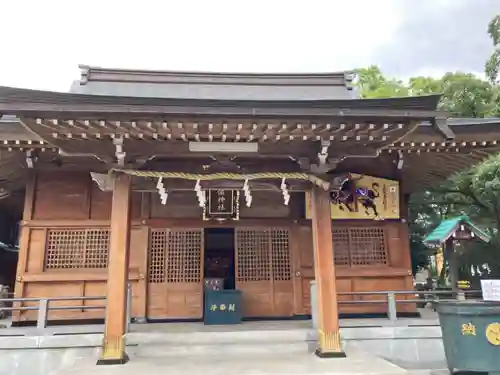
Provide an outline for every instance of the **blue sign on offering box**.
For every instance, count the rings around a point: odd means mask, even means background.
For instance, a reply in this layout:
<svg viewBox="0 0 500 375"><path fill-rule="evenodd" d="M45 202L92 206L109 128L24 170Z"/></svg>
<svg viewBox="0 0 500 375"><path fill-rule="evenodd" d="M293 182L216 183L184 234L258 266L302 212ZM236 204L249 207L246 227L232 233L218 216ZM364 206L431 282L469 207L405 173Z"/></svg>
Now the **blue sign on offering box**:
<svg viewBox="0 0 500 375"><path fill-rule="evenodd" d="M204 316L204 324L209 325L214 325L237 324L241 323L241 291L235 290L219 290L215 291L205 291Z"/></svg>

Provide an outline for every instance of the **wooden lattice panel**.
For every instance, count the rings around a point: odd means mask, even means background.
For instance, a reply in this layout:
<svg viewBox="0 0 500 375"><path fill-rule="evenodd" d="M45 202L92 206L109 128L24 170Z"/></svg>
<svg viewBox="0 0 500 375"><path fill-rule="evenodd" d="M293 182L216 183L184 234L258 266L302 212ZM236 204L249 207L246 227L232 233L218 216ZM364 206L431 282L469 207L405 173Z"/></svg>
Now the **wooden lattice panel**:
<svg viewBox="0 0 500 375"><path fill-rule="evenodd" d="M271 232L271 251L272 271L273 279L281 281L291 280L291 264L290 260L289 237L289 230L285 228L286 229L273 229Z"/></svg>
<svg viewBox="0 0 500 375"><path fill-rule="evenodd" d="M350 265L349 236L349 230L342 228L334 228L332 231L334 258L335 264L341 266Z"/></svg>
<svg viewBox="0 0 500 375"><path fill-rule="evenodd" d="M270 231L262 229L242 229L238 228L236 234L236 244L237 262L236 277L238 282L246 282L270 280Z"/></svg>
<svg viewBox="0 0 500 375"><path fill-rule="evenodd" d="M350 248L351 262L353 266L360 265L387 264L387 256L385 232L383 228L371 227L367 228L350 228Z"/></svg>
<svg viewBox="0 0 500 375"><path fill-rule="evenodd" d="M166 279L168 283L200 283L202 275L202 259L203 229L182 229L180 230L172 230L168 231L166 262Z"/></svg>
<svg viewBox="0 0 500 375"><path fill-rule="evenodd" d="M168 239L168 230L162 229L153 229L150 233L148 277L148 283L160 284L166 282L166 258Z"/></svg>
<svg viewBox="0 0 500 375"><path fill-rule="evenodd" d="M110 229L48 229L45 253L45 269L68 269L91 268L93 269L106 268L108 264L109 243Z"/></svg>

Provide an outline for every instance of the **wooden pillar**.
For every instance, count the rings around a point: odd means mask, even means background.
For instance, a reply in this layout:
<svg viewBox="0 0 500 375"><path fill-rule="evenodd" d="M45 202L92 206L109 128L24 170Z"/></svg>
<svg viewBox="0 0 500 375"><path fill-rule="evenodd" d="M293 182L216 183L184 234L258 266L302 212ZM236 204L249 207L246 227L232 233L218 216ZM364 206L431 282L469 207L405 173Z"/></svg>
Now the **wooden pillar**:
<svg viewBox="0 0 500 375"><path fill-rule="evenodd" d="M27 271L27 266L30 248L31 227L28 226L29 222L33 219L33 214L36 195L36 175L34 170L30 169L28 172L28 178L25 193L23 215L20 228L19 250L14 293L15 298L21 298L26 297L25 283L23 280L24 275ZM20 322L23 315L29 315L30 311L25 311L17 310L12 312L12 318L13 322ZM20 308L26 305L21 302L15 302L13 307Z"/></svg>
<svg viewBox="0 0 500 375"><path fill-rule="evenodd" d="M451 289L455 292L459 292L458 285L458 280L459 268L458 255L455 248L454 243L453 236L445 242L444 246L444 250L445 258L447 261L449 269L449 276L451 285Z"/></svg>
<svg viewBox="0 0 500 375"><path fill-rule="evenodd" d="M336 282L331 222L330 193L318 187L313 187L311 194L312 222L314 255L317 296L318 338L319 347L315 352L320 357L345 357L345 353L342 351L340 339Z"/></svg>
<svg viewBox="0 0 500 375"><path fill-rule="evenodd" d="M131 207L131 176L124 174L115 174L114 178L112 202L110 242L109 253L107 287L107 305L105 317L105 327L103 349L97 364L124 364L129 360L125 350L126 306L129 263L131 221L130 217Z"/></svg>

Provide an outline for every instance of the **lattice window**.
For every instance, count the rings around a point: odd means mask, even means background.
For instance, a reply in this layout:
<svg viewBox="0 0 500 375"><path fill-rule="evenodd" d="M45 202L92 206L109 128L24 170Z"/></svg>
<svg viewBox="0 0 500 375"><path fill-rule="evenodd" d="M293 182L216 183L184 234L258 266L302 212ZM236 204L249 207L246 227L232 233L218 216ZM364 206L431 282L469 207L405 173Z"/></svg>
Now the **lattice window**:
<svg viewBox="0 0 500 375"><path fill-rule="evenodd" d="M332 231L333 242L334 258L335 264L341 266L350 265L349 236L349 230L342 228L334 228Z"/></svg>
<svg viewBox="0 0 500 375"><path fill-rule="evenodd" d="M370 227L372 228L350 228L350 237L351 261L352 265L362 265L385 264L387 263L387 256L385 232L383 228Z"/></svg>
<svg viewBox="0 0 500 375"><path fill-rule="evenodd" d="M168 230L162 229L152 229L150 235L149 257L148 276L148 283L165 283L166 279L166 253L168 240Z"/></svg>
<svg viewBox="0 0 500 375"><path fill-rule="evenodd" d="M290 261L289 238L289 233L288 229L273 229L271 233L271 249L272 269L273 279L282 281L287 280L291 280L291 266Z"/></svg>
<svg viewBox="0 0 500 375"><path fill-rule="evenodd" d="M237 281L241 282L260 281L270 280L270 259L269 255L270 247L270 231L262 229L236 229L237 271Z"/></svg>
<svg viewBox="0 0 500 375"><path fill-rule="evenodd" d="M48 230L45 253L45 269L57 269L106 268L108 264L109 240L110 233L109 229L52 229Z"/></svg>
<svg viewBox="0 0 500 375"><path fill-rule="evenodd" d="M185 230L172 230L168 231L166 261L166 279L168 283L197 283L201 282L202 254L202 247L203 229L187 229Z"/></svg>

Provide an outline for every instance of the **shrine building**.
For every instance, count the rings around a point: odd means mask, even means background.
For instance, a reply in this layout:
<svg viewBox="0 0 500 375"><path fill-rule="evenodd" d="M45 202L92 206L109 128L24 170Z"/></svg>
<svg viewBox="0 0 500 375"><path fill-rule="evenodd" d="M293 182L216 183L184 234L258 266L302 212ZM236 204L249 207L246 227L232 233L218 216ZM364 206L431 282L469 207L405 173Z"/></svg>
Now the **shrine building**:
<svg viewBox="0 0 500 375"><path fill-rule="evenodd" d="M409 194L429 187L498 151L499 120L451 120L437 108L440 95L361 100L352 86L352 72L321 74L239 74L120 70L81 66L81 76L66 93L0 87L0 202L2 222L13 231L20 219L19 257L15 285L15 297L107 296L107 310L50 310L49 321L106 319L103 360L123 360L127 282L132 284L132 317L139 321L203 320L204 278L223 277L224 288L242 291L242 314L245 319L298 318L311 314L309 282L317 280L319 351L324 354L341 355L338 315L385 314L388 306L369 302L381 296L343 293L413 289L406 208ZM13 321L19 323L36 320L36 310L14 312ZM398 303L399 314L417 313L414 303ZM59 301L52 304L103 305L104 301Z"/></svg>

